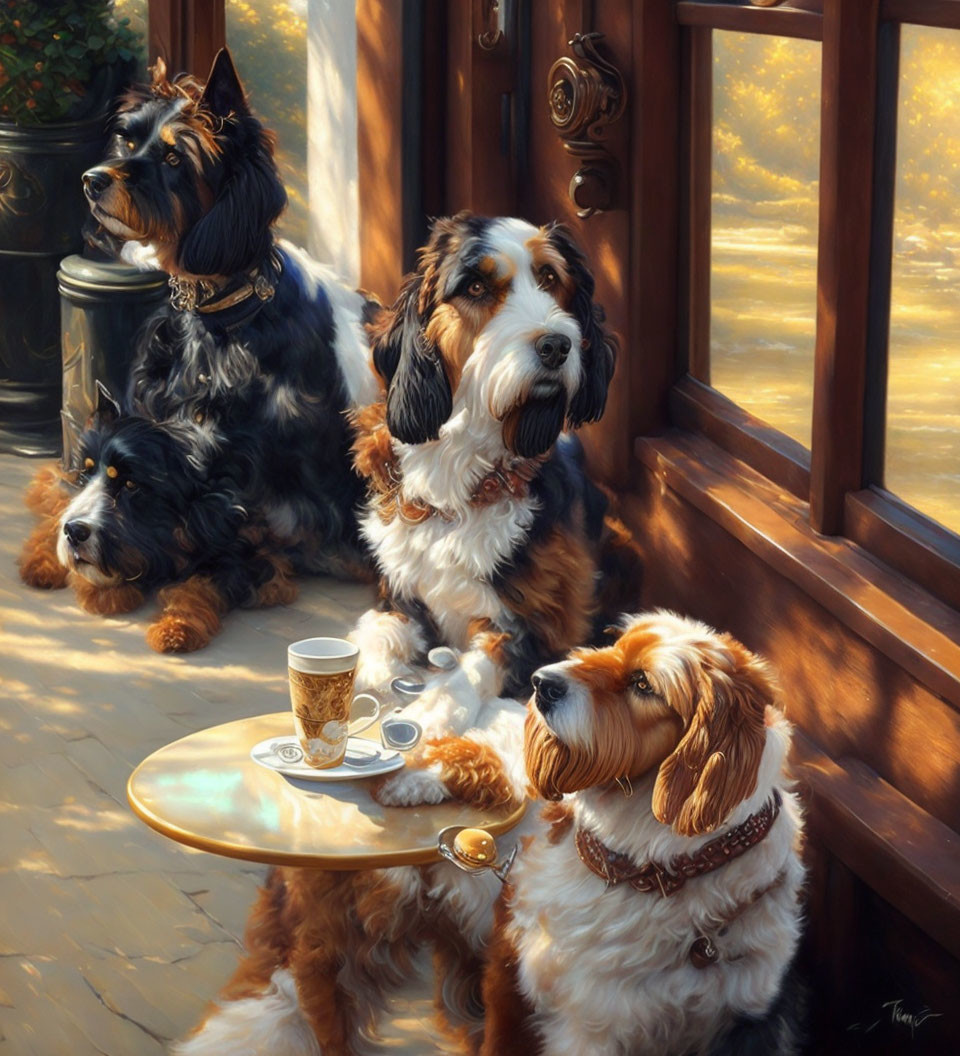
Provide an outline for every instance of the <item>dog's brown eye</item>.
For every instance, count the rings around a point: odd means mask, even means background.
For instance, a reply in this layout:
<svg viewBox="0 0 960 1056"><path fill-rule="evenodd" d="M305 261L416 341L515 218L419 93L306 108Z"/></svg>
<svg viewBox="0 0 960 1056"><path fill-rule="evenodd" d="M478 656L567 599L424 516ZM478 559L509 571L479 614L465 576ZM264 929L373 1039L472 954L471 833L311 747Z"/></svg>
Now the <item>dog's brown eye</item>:
<svg viewBox="0 0 960 1056"><path fill-rule="evenodd" d="M648 694L653 693L653 689L648 680L646 673L642 670L638 670L631 675L630 682L631 687L637 692L643 694Z"/></svg>
<svg viewBox="0 0 960 1056"><path fill-rule="evenodd" d="M137 484L133 481L128 479L125 483L126 489L133 491L137 489Z"/></svg>
<svg viewBox="0 0 960 1056"><path fill-rule="evenodd" d="M487 289L486 284L479 280L475 280L468 286L467 293L471 298L478 299L487 293Z"/></svg>
<svg viewBox="0 0 960 1056"><path fill-rule="evenodd" d="M174 151L170 151L164 156L164 161L170 166L174 167L180 164L180 158Z"/></svg>
<svg viewBox="0 0 960 1056"><path fill-rule="evenodd" d="M125 145L126 149L131 153L135 151L136 145L135 141L131 140L126 140Z"/></svg>
<svg viewBox="0 0 960 1056"><path fill-rule="evenodd" d="M88 471L93 469L95 466L95 459L88 457L84 461L84 469Z"/></svg>
<svg viewBox="0 0 960 1056"><path fill-rule="evenodd" d="M550 289L557 283L558 279L555 271L549 267L544 267L540 272L540 277L539 286L544 289Z"/></svg>

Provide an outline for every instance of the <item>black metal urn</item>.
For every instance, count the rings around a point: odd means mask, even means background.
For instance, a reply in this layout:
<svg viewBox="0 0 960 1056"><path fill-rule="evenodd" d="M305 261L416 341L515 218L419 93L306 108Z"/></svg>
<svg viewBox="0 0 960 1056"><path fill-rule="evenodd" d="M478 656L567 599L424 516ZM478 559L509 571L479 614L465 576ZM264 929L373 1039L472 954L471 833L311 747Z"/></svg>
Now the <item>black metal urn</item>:
<svg viewBox="0 0 960 1056"><path fill-rule="evenodd" d="M77 254L63 259L58 276L61 300L62 352L62 413L63 461L65 468L71 468L78 440L97 404L97 382L104 385L118 401L122 402L139 332L145 322L169 295L168 275L161 271L143 271L119 262L89 260Z"/></svg>
<svg viewBox="0 0 960 1056"><path fill-rule="evenodd" d="M105 117L86 121L25 127L0 121L0 451L29 455L48 455L60 452L61 354L56 270L63 256L81 250L81 229L87 213L80 176L103 157Z"/></svg>

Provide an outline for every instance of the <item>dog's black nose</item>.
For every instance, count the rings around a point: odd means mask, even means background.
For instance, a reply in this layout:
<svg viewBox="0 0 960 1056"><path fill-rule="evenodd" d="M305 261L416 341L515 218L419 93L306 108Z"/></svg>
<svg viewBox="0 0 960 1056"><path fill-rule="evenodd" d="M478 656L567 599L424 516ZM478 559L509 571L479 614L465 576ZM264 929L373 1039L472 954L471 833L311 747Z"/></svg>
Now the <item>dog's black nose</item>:
<svg viewBox="0 0 960 1056"><path fill-rule="evenodd" d="M567 336L557 333L549 333L539 337L535 344L535 350L545 366L555 370L564 364L570 351L571 341Z"/></svg>
<svg viewBox="0 0 960 1056"><path fill-rule="evenodd" d="M88 539L91 533L90 525L81 520L72 520L64 523L64 533L71 544L76 545Z"/></svg>
<svg viewBox="0 0 960 1056"><path fill-rule="evenodd" d="M566 694L567 687L565 681L560 677L535 673L532 678L537 705L542 714L546 714L560 702Z"/></svg>
<svg viewBox="0 0 960 1056"><path fill-rule="evenodd" d="M109 175L100 168L94 168L84 173L82 177L83 186L85 195L91 202L95 202L100 198L111 182Z"/></svg>

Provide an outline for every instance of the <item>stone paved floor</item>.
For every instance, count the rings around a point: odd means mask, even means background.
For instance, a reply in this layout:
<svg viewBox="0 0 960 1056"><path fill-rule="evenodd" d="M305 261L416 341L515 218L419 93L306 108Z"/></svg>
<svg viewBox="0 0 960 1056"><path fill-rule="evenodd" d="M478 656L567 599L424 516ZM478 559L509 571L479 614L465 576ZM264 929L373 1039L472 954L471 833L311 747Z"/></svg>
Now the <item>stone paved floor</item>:
<svg viewBox="0 0 960 1056"><path fill-rule="evenodd" d="M266 868L187 849L154 833L136 819L126 804L125 785L131 769L151 751L192 731L232 719L286 708L285 645L310 634L342 634L370 602L371 589L319 579L306 581L294 607L231 613L220 636L208 649L184 658L153 654L142 639L150 606L132 616L107 620L80 612L69 591L37 592L19 583L14 560L31 523L20 497L38 462L0 455L0 963L0 1052L14 1056L159 1056L168 1041L184 1034L235 967L247 909ZM384 1030L388 1052L413 1055L448 1051L428 1025L430 984L422 979L412 985Z"/></svg>

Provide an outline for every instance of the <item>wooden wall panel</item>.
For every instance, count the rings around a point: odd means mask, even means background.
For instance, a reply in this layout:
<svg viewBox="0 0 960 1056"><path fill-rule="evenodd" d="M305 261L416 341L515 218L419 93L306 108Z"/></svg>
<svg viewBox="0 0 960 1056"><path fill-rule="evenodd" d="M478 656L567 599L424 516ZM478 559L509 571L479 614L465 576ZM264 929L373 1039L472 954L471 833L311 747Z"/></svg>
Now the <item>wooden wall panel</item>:
<svg viewBox="0 0 960 1056"><path fill-rule="evenodd" d="M681 361L678 337L680 320L679 297L681 165L680 32L672 6L655 0L638 0L632 6L632 30L634 61L631 71L628 117L631 131L630 210L630 258L626 291L631 313L628 350L630 369L627 385L629 439L661 431L669 421L668 401L671 387L687 367Z"/></svg>
<svg viewBox="0 0 960 1056"><path fill-rule="evenodd" d="M404 271L403 225L404 221L403 179L403 55L399 44L403 38L403 3L386 0L357 0L357 85L359 197L361 260L361 285L389 303L396 294Z"/></svg>

